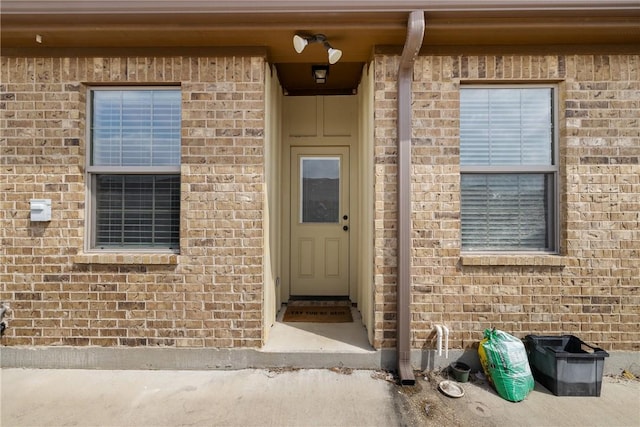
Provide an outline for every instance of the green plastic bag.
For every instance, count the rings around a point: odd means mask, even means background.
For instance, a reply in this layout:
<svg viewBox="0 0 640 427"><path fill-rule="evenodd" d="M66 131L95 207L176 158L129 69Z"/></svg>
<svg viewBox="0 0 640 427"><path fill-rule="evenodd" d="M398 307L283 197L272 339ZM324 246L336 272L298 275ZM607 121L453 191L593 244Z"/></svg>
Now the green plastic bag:
<svg viewBox="0 0 640 427"><path fill-rule="evenodd" d="M499 395L506 400L517 402L524 400L534 387L535 383L530 368L525 347L521 340L507 333L494 328L484 330L484 338L480 344L478 351L480 359L485 375L494 386Z"/></svg>

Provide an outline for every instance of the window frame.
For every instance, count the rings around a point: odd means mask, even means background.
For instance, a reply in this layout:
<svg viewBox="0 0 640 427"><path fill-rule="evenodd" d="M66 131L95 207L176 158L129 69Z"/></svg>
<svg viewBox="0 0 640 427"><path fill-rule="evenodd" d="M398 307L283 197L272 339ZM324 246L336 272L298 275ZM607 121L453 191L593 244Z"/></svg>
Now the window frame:
<svg viewBox="0 0 640 427"><path fill-rule="evenodd" d="M547 188L550 195L548 221L552 221L551 226L546 228L547 238L550 247L546 250L525 249L521 250L516 250L509 248L502 250L495 249L491 250L483 249L466 249L462 247L462 235L460 243L461 253L466 255L487 253L492 254L506 254L510 253L523 254L560 254L560 203L559 195L560 191L559 174L559 101L558 97L559 89L557 84L541 83L524 83L520 84L506 83L493 83L489 84L461 84L460 92L466 89L525 89L530 88L551 90L551 165L517 165L511 166L463 165L459 161L460 175L485 174L542 174L552 176L553 183L549 185L551 189ZM460 149L463 143L460 138ZM463 110L460 103L459 111ZM460 223L462 231L462 217ZM462 206L460 212L462 216Z"/></svg>
<svg viewBox="0 0 640 427"><path fill-rule="evenodd" d="M85 213L86 217L85 226L84 252L105 253L172 253L176 254L180 253L180 244L177 248L144 246L120 247L115 248L109 247L102 248L96 245L96 213L97 203L96 199L98 175L178 175L181 179L181 164L174 166L92 166L93 140L92 135L94 92L101 91L181 91L181 86L177 85L157 86L133 85L131 86L89 86L87 90L85 139L86 137L85 164L85 180L86 184ZM180 147L182 144L182 136L180 136ZM181 103L181 116L182 114L182 101ZM179 223L177 227L181 228Z"/></svg>

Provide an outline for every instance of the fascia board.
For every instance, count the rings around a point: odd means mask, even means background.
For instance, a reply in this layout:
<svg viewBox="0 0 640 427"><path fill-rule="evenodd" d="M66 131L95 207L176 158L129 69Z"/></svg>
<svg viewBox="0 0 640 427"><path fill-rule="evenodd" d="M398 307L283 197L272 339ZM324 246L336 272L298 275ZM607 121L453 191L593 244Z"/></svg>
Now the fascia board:
<svg viewBox="0 0 640 427"><path fill-rule="evenodd" d="M224 1L206 0L59 0L3 0L1 7L3 14L84 14L171 13L215 13L220 14L249 13L253 14L268 13L304 13L393 12L420 10L427 12L447 12L546 11L603 11L640 10L640 5L637 0L461 0L402 1L376 0L324 0L320 2L316 0L228 0Z"/></svg>

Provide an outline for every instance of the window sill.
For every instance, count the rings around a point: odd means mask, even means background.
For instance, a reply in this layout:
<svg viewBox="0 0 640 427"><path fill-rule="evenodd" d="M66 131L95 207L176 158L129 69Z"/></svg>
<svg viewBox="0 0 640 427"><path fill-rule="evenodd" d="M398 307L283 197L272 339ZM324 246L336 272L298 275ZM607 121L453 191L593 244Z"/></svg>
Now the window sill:
<svg viewBox="0 0 640 427"><path fill-rule="evenodd" d="M178 265L178 254L172 253L81 253L74 257L73 262L77 264L107 264L130 265Z"/></svg>
<svg viewBox="0 0 640 427"><path fill-rule="evenodd" d="M511 255L489 254L476 254L472 255L463 255L460 257L462 266L539 266L564 267L569 264L569 257L559 255L547 254L536 255L532 254Z"/></svg>

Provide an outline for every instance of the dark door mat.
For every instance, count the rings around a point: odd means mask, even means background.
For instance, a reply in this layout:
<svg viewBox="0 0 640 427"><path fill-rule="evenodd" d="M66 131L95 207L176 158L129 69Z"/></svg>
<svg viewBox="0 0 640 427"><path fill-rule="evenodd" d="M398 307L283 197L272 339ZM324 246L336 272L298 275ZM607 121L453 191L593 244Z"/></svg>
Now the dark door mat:
<svg viewBox="0 0 640 427"><path fill-rule="evenodd" d="M300 305L288 306L284 314L283 322L303 322L326 323L346 323L353 322L353 320L350 307L343 305L340 306Z"/></svg>

